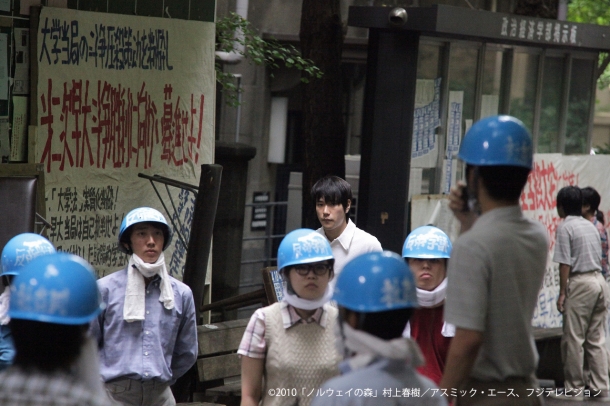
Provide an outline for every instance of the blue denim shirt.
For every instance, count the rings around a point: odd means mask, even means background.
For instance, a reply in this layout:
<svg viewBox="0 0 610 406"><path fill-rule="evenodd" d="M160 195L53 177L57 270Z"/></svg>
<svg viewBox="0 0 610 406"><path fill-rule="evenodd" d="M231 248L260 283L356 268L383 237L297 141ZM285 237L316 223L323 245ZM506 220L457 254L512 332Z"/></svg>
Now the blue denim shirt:
<svg viewBox="0 0 610 406"><path fill-rule="evenodd" d="M145 307L145 320L141 321L127 322L123 320L123 311L127 278L126 268L112 274L98 280L102 301L106 304L106 308L91 324L91 332L97 338L100 349L100 362L101 376L105 382L120 378L126 378L144 381L152 380L172 384L194 364L198 353L196 321L194 299L189 287L170 276L176 306L170 310L164 308L163 303L159 302L160 290L159 286L161 279L157 275L146 288Z"/></svg>

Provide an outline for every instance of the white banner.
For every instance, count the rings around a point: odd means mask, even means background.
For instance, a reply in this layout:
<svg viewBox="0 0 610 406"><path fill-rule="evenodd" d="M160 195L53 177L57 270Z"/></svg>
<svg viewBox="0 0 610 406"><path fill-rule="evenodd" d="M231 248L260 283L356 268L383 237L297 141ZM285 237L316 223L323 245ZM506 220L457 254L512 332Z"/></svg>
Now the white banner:
<svg viewBox="0 0 610 406"><path fill-rule="evenodd" d="M584 187L590 186L596 189L602 198L599 210L603 212L607 226L610 219L610 179L605 168L610 168L610 155L582 156L563 156L559 154L536 154L534 158L534 166L520 200L521 208L525 215L540 222L546 229L550 243L545 276L532 322L535 327L561 327L562 319L556 307L559 290L559 277L558 264L552 261L555 244L555 235L557 226L561 220L556 211L556 195L563 186L573 185ZM430 222L442 229L454 240L457 236L459 225L446 204L447 200L439 195L435 196L414 197L412 201L412 229Z"/></svg>
<svg viewBox="0 0 610 406"><path fill-rule="evenodd" d="M52 226L48 236L58 249L81 255L93 265L100 276L112 272L126 264L126 257L116 249L121 220L128 211L139 206L154 206L168 217L149 182L137 177L138 173L157 174L195 185L199 184L200 164L213 163L215 88L214 55L215 28L213 23L98 13L43 7L37 34L38 84L38 127L36 143L36 160L45 166L47 217ZM195 197L175 189L172 193L176 203L175 218L188 239ZM165 255L171 274L181 277L185 256L185 248L176 235Z"/></svg>

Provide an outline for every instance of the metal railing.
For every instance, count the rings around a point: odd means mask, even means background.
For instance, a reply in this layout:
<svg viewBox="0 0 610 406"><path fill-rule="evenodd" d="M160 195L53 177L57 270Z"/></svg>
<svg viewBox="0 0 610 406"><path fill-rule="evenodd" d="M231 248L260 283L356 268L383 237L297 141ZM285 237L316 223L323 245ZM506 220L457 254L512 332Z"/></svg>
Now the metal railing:
<svg viewBox="0 0 610 406"><path fill-rule="evenodd" d="M273 224L272 209L276 207L289 205L287 201L281 201L279 202L246 203L246 208L253 207L265 207L267 219L265 229L265 235L259 236L244 237L242 241L248 241L263 240L265 241L263 258L259 258L251 260L242 260L241 265L262 263L264 267L271 266L271 263L277 259L274 254L273 249L273 240L283 238L286 234L272 234Z"/></svg>

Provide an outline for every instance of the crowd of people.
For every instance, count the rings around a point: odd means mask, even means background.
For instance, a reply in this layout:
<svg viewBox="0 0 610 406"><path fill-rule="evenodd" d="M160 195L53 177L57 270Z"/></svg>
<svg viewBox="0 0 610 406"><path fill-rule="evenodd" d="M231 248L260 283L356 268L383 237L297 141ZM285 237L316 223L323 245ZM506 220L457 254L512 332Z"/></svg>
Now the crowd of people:
<svg viewBox="0 0 610 406"><path fill-rule="evenodd" d="M378 239L355 226L349 215L353 199L349 183L335 175L322 178L310 190L321 228L293 230L284 237L277 252L277 267L283 281L283 300L253 312L237 352L241 358L241 406L268 405L447 405L541 405L535 373L538 359L532 333L532 318L546 268L549 242L544 226L522 214L519 199L533 165L532 138L519 120L509 116L492 116L476 122L463 138L457 157L465 164L466 182L461 182L448 194L449 206L461 226L460 236L453 242L445 232L431 224L414 229L403 242L402 256L383 249ZM11 239L3 249L1 277L5 288L0 301L0 405L176 405L171 386L195 364L198 349L195 305L190 288L168 274L163 252L171 242L172 232L164 216L155 209L140 206L127 214L121 224L117 245L129 257L126 267L96 281L94 269L79 256L56 252L52 244L42 236L25 232ZM566 186L557 192L557 213L563 219L557 228L553 260L559 264L560 286L556 309L563 314L562 358L564 362L565 395L580 396L586 388L599 397L608 397L610 355L605 345L610 294L606 280L608 269L608 239L599 210L601 198L595 189Z"/></svg>

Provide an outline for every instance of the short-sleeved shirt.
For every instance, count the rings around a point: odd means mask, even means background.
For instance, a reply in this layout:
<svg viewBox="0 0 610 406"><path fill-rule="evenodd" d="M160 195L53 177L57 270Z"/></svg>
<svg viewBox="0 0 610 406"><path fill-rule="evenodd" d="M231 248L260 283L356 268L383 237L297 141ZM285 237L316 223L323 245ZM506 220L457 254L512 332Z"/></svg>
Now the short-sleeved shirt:
<svg viewBox="0 0 610 406"><path fill-rule="evenodd" d="M608 252L609 248L607 232L604 226L605 225L596 219L598 218L593 217L592 221L594 225L598 231L600 235L602 252L602 258L601 262L602 270L602 274L606 277L610 276L608 273Z"/></svg>
<svg viewBox="0 0 610 406"><path fill-rule="evenodd" d="M258 308L251 317L240 343L237 353L243 355L253 358L264 358L267 350L265 336L266 327L265 314L263 308ZM317 323L324 328L326 327L326 317L324 317L326 313L324 306L317 309L311 317L304 319L299 316L293 306L284 301L280 302L280 311L282 318L284 328L287 329L299 323Z"/></svg>
<svg viewBox="0 0 610 406"><path fill-rule="evenodd" d="M484 381L505 379L509 377L529 377L535 372L538 358L532 334L531 322L545 271L548 252L548 242L546 230L541 224L523 216L518 205L490 210L480 216L470 230L461 235L454 244L447 271L448 279L447 297L444 309L445 320L459 328L483 332L483 341L470 376Z"/></svg>
<svg viewBox="0 0 610 406"><path fill-rule="evenodd" d="M332 241L330 241L331 249L335 260L334 265L334 270L335 276L330 282L333 287L337 277L348 262L360 255L371 252L378 252L382 251L382 246L376 237L356 227L353 221L350 220L341 235ZM315 231L326 237L323 227Z"/></svg>
<svg viewBox="0 0 610 406"><path fill-rule="evenodd" d="M601 271L601 241L599 233L592 222L580 216L573 216L569 215L558 226L556 232L556 239L553 260L558 263L571 266L570 272L580 272Z"/></svg>

